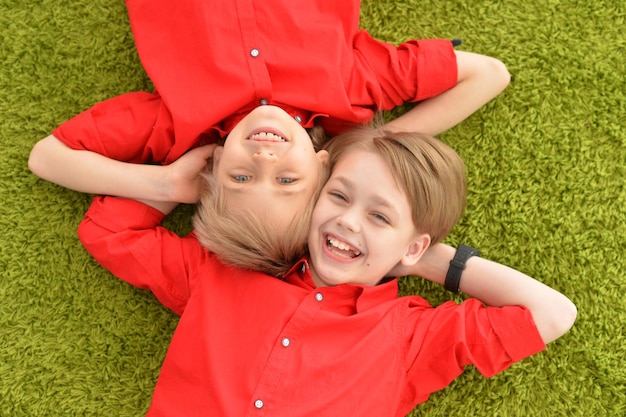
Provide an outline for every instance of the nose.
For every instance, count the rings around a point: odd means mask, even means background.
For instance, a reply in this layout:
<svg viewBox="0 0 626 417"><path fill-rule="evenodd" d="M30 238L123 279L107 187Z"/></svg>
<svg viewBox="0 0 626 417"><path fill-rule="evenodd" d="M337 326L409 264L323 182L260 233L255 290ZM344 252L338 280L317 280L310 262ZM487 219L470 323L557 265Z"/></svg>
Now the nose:
<svg viewBox="0 0 626 417"><path fill-rule="evenodd" d="M350 210L343 213L337 217L336 221L338 225L352 232L352 233L356 233L360 232L360 223L356 214L352 211L354 210Z"/></svg>
<svg viewBox="0 0 626 417"><path fill-rule="evenodd" d="M270 181L274 176L275 169L278 165L280 159L278 155L274 150L270 149L263 148L256 151L252 154L252 160L255 167L256 174L257 176L257 180L262 181L260 180Z"/></svg>
<svg viewBox="0 0 626 417"><path fill-rule="evenodd" d="M253 158L257 160L262 160L273 161L277 159L278 155L274 150L270 149L261 149L253 153Z"/></svg>

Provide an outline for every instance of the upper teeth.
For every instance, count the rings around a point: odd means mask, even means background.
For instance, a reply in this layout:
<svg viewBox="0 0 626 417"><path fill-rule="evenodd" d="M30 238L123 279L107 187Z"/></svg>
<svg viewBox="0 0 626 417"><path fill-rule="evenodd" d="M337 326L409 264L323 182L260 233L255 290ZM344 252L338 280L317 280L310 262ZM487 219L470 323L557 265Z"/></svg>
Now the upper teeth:
<svg viewBox="0 0 626 417"><path fill-rule="evenodd" d="M332 237L328 237L328 241L332 246L337 248L341 250L348 250L352 251L355 255L356 256L360 255L360 252L352 249L349 245Z"/></svg>
<svg viewBox="0 0 626 417"><path fill-rule="evenodd" d="M253 135L248 139L252 140L271 141L282 142L286 142L285 138L270 132L261 132Z"/></svg>

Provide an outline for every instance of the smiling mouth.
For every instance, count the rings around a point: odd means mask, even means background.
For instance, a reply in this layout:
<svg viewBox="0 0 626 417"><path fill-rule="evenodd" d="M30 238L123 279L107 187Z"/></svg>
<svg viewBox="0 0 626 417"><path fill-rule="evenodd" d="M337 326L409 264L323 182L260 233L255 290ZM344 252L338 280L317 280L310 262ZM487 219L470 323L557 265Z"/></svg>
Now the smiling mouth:
<svg viewBox="0 0 626 417"><path fill-rule="evenodd" d="M326 245L329 251L334 254L340 257L347 259L352 259L357 257L361 255L361 251L352 247L351 245L336 238L331 236L327 236L326 241Z"/></svg>
<svg viewBox="0 0 626 417"><path fill-rule="evenodd" d="M267 129L257 129L250 134L245 140L268 142L278 142L276 143L288 142L287 138L280 132Z"/></svg>

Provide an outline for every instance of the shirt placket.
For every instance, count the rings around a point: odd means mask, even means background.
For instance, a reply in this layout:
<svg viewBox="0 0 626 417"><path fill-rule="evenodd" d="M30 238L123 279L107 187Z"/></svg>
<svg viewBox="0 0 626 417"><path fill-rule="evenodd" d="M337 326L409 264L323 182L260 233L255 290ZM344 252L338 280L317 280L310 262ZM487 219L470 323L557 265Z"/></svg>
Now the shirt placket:
<svg viewBox="0 0 626 417"><path fill-rule="evenodd" d="M239 21L244 51L247 55L247 60L250 74L254 87L255 100L258 105L269 104L272 100L272 84L267 67L265 55L269 52L261 42L257 34L265 28L260 27L255 11L254 0L235 0L238 9Z"/></svg>
<svg viewBox="0 0 626 417"><path fill-rule="evenodd" d="M321 290L317 290L310 293L302 302L289 321L280 333L269 356L258 384L251 398L246 415L248 417L262 417L271 412L274 416L277 411L274 399L276 392L280 389L281 385L287 383L286 378L289 373L290 361L297 352L300 336L315 319L318 312L324 305L325 297Z"/></svg>

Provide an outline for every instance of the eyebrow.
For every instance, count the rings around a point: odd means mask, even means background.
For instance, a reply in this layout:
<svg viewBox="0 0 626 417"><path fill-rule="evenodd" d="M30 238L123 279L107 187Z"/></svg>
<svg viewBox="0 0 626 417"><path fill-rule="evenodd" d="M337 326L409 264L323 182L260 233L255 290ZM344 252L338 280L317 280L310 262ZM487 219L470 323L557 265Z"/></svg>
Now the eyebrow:
<svg viewBox="0 0 626 417"><path fill-rule="evenodd" d="M388 209L393 210L394 213L397 213L395 206L389 201L375 194L371 199L377 205L388 208ZM343 184L347 188L351 189L354 188L354 183L347 178L342 176L333 178Z"/></svg>
<svg viewBox="0 0 626 417"><path fill-rule="evenodd" d="M305 189L301 187L292 186L294 187L286 186L282 186L276 189L275 195L276 194L287 196L292 196L301 192ZM223 189L233 193L242 194L248 194L249 192L247 189L246 183L242 183L237 185L233 187L227 186L223 186Z"/></svg>

